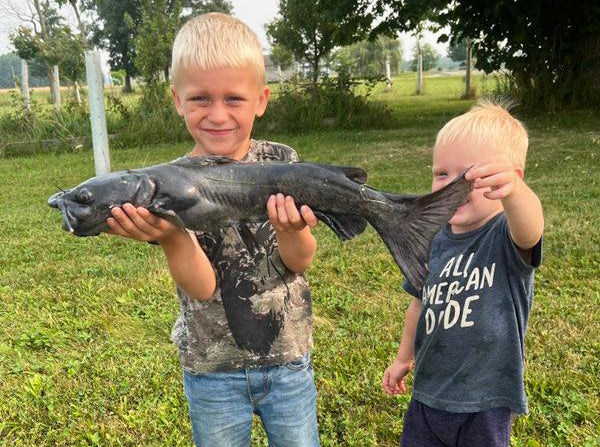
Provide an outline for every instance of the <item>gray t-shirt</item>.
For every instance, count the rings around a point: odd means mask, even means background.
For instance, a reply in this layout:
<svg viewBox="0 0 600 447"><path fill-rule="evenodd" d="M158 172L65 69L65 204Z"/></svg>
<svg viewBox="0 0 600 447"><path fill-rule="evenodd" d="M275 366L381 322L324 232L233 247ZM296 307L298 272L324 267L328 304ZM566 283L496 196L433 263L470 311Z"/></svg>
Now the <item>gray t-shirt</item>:
<svg viewBox="0 0 600 447"><path fill-rule="evenodd" d="M478 230L462 234L453 234L448 225L433 239L429 264L430 273L422 290L417 292L410 284L405 283L405 289L414 296L421 299L422 309L416 329L414 383L413 398L433 408L457 413L476 412L499 407L509 407L513 412L523 414L527 412L527 400L524 388L524 340L533 297L534 270L541 262L541 241L533 248L531 265L525 262L511 239L505 213L500 213Z"/></svg>
<svg viewBox="0 0 600 447"><path fill-rule="evenodd" d="M196 232L197 239L213 265L217 280L217 287L211 299L205 301L189 298L182 289L177 289L180 305L180 314L172 331L171 338L179 349L180 363L185 370L202 373L223 371L284 363L298 359L312 348L312 312L310 291L304 275L294 273L287 269L280 258L275 233L270 222L266 222L241 224L222 228L219 232ZM294 150L284 145L262 141L252 141L249 152L242 162L297 161L298 157Z"/></svg>

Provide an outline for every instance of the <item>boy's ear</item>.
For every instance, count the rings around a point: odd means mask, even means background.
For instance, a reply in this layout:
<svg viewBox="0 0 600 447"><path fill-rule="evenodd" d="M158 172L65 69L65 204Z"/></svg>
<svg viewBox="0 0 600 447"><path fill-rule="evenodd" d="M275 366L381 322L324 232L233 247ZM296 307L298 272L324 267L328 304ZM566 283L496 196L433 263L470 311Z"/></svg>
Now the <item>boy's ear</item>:
<svg viewBox="0 0 600 447"><path fill-rule="evenodd" d="M255 115L260 118L264 113L266 109L270 95L270 89L269 87L266 83L259 94L258 102Z"/></svg>
<svg viewBox="0 0 600 447"><path fill-rule="evenodd" d="M520 167L516 167L518 168L515 168L515 171L521 180L522 179L524 178L524 169Z"/></svg>
<svg viewBox="0 0 600 447"><path fill-rule="evenodd" d="M174 103L178 114L183 117L183 111L181 101L181 99L178 94L174 86L171 86L171 92L173 96Z"/></svg>

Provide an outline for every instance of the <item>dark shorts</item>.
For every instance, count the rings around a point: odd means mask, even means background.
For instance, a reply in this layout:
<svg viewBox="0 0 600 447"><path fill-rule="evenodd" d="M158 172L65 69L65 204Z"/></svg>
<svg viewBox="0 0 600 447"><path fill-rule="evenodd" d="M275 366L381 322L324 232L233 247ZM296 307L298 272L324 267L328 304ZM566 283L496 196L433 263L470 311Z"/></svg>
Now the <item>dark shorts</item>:
<svg viewBox="0 0 600 447"><path fill-rule="evenodd" d="M512 418L511 410L507 408L497 408L475 413L454 413L432 408L412 399L405 417L403 434L400 447L509 447Z"/></svg>

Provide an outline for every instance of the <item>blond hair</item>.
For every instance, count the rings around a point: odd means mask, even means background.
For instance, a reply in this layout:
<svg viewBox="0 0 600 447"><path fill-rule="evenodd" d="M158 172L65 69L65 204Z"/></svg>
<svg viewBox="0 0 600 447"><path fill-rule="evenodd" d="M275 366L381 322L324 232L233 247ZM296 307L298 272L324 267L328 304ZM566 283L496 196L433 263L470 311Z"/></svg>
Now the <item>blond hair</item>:
<svg viewBox="0 0 600 447"><path fill-rule="evenodd" d="M243 22L229 15L220 13L207 13L192 18L183 25L177 34L173 45L171 71L174 86L177 86L185 69L192 68L203 70L208 70L222 68L236 68L241 69L250 68L256 71L258 82L265 84L265 69L261 46L255 33Z"/></svg>
<svg viewBox="0 0 600 447"><path fill-rule="evenodd" d="M512 104L508 102L493 102L489 100L480 100L467 112L449 121L438 133L435 145L445 145L467 137L474 139L477 146L487 146L508 156L515 166L524 169L528 145L528 136L523 124L509 113Z"/></svg>

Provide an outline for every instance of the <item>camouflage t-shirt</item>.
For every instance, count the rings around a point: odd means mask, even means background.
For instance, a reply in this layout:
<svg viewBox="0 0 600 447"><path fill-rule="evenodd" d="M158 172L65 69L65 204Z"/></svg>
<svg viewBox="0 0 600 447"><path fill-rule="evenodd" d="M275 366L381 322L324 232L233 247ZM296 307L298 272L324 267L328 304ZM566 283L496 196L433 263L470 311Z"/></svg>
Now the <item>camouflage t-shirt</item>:
<svg viewBox="0 0 600 447"><path fill-rule="evenodd" d="M179 349L180 363L185 370L202 373L223 371L284 363L298 359L312 348L312 314L311 297L307 281L303 275L294 273L287 269L280 258L275 233L270 223L267 219L260 223L242 223L226 227L217 232L196 232L197 239L213 265L217 280L217 287L211 299L205 301L190 298L178 286L177 291L180 303L180 314L172 330L171 338ZM262 141L252 140L250 150L242 162L297 161L298 157L294 150L284 145Z"/></svg>

